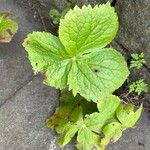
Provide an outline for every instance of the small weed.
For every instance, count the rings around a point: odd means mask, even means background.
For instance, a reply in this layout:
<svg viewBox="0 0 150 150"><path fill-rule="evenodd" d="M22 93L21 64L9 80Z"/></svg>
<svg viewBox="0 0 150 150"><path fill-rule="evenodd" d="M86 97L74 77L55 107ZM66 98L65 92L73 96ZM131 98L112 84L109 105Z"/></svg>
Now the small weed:
<svg viewBox="0 0 150 150"><path fill-rule="evenodd" d="M130 56L132 56L131 65L130 63L130 68L135 68L140 69L145 63L146 65L146 62L144 58L144 53L143 52L139 54L135 53L134 53Z"/></svg>
<svg viewBox="0 0 150 150"><path fill-rule="evenodd" d="M129 93L133 93L134 92L138 94L139 96L142 92L146 92L144 93L148 92L148 85L143 81L145 80L142 79L138 80L132 83L129 87Z"/></svg>

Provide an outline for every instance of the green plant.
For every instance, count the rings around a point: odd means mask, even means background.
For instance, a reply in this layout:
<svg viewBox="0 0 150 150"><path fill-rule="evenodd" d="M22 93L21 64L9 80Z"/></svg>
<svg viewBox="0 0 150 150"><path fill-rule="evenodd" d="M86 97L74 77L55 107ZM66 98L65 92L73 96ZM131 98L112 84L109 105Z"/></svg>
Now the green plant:
<svg viewBox="0 0 150 150"><path fill-rule="evenodd" d="M18 26L16 22L10 19L8 19L8 16L10 16L10 13L4 12L2 13L0 13L0 42L10 42L15 33L17 32Z"/></svg>
<svg viewBox="0 0 150 150"><path fill-rule="evenodd" d="M49 33L43 32L34 32L28 35L23 44L28 54L30 61L35 72L41 72L45 74L45 78L44 83L50 86L53 86L59 89L65 89L65 93L63 90L60 99L60 105L56 110L54 115L47 120L48 127L53 128L60 134L58 142L62 146L68 143L74 135L77 135L77 148L87 150L96 149L101 150L105 149L106 145L117 141L120 137L124 129L134 126L140 115L142 110L142 106L134 113L134 106L131 104L126 105L122 104L120 98L111 94L122 85L129 75L129 71L125 60L121 54L114 49L104 47L114 39L118 29L118 19L113 7L111 7L109 3L103 5L98 5L93 8L90 5L80 8L76 6L65 15L64 19L60 19L59 34L59 38ZM68 90L71 92L66 92Z"/></svg>
<svg viewBox="0 0 150 150"><path fill-rule="evenodd" d="M56 9L51 9L49 12L49 16L52 17L54 25L55 24L59 24L60 20L61 19L62 19L69 10L75 6L75 2L74 1L70 1L68 0L68 2L66 8L62 11L60 11Z"/></svg>
<svg viewBox="0 0 150 150"><path fill-rule="evenodd" d="M146 64L146 62L144 58L144 53L143 52L139 54L135 53L134 53L130 56L132 56L131 65L130 63L130 68L135 68L139 69L140 68L145 64Z"/></svg>
<svg viewBox="0 0 150 150"><path fill-rule="evenodd" d="M139 80L138 80L132 83L129 87L129 93L135 92L136 93L139 95L143 92L148 92L148 85L143 81L145 80L141 79Z"/></svg>

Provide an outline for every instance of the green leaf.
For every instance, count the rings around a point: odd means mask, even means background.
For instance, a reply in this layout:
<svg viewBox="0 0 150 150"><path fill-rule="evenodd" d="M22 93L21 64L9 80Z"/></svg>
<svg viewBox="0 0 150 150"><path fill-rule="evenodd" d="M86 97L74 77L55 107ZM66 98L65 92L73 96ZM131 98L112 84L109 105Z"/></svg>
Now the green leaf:
<svg viewBox="0 0 150 150"><path fill-rule="evenodd" d="M103 130L104 138L102 138L101 143L101 145L108 145L110 143L114 143L115 142L121 137L122 133L122 125L120 123L116 122L113 122L109 124L104 127Z"/></svg>
<svg viewBox="0 0 150 150"><path fill-rule="evenodd" d="M139 118L141 114L142 110L142 104L140 107L135 113L134 110L134 105L132 104L126 104L128 105L123 106L125 105L120 105L117 110L116 113L117 117L124 127L125 128L134 127L135 124Z"/></svg>
<svg viewBox="0 0 150 150"><path fill-rule="evenodd" d="M98 103L99 114L98 112L96 112L92 114L87 116L87 117L84 121L87 127L93 131L100 133L98 132L100 132L102 127L107 123L107 121L113 117L115 112L118 107L120 103L120 99L117 96L111 95L110 96L103 100Z"/></svg>
<svg viewBox="0 0 150 150"><path fill-rule="evenodd" d="M67 82L68 75L71 69L71 65L72 66L70 61L69 60L65 60L61 61L57 60L59 61L52 63L52 65L48 67L46 74L46 77L44 82L46 85L53 86L60 89L63 89L68 86L67 85L68 80Z"/></svg>
<svg viewBox="0 0 150 150"><path fill-rule="evenodd" d="M58 61L59 62L63 60L66 56L66 53L64 47L61 43L59 39L55 36L50 33L42 32L35 32L28 34L28 35L23 44L23 45L27 51L32 65L35 72L46 72L47 69L53 65L53 63Z"/></svg>
<svg viewBox="0 0 150 150"><path fill-rule="evenodd" d="M99 136L94 133L85 126L83 125L84 126L80 129L79 129L77 137L77 148L80 150L84 150L82 149L87 150L91 150L95 148L96 149L101 150L103 149L98 149L100 146L100 140Z"/></svg>
<svg viewBox="0 0 150 150"><path fill-rule="evenodd" d="M99 100L115 91L117 88L121 86L126 79L129 73L126 63L124 59L119 52L118 52L113 49L109 48L104 48L106 49L97 49L97 51L93 52L89 53L91 54L84 55L79 59L73 62L72 67L68 76L68 79L69 89L72 89L74 94L79 93L88 100L98 101Z"/></svg>
<svg viewBox="0 0 150 150"><path fill-rule="evenodd" d="M71 140L74 136L78 130L78 129L77 125L67 124L63 133L63 135L62 133L58 139L58 144L62 147L63 147L71 141Z"/></svg>
<svg viewBox="0 0 150 150"><path fill-rule="evenodd" d="M114 113L115 111L118 107L121 101L120 98L114 95L109 95L109 96L104 99L105 100L99 101L99 103L97 105L98 109L100 113Z"/></svg>
<svg viewBox="0 0 150 150"><path fill-rule="evenodd" d="M69 89L73 91L74 95L78 93L89 101L92 100L96 102L110 94L120 87L124 82L129 74L126 62L120 53L113 49L109 48L101 48L111 41L109 35L114 36L114 29L110 25L110 28L107 26L103 28L104 24L101 24L103 22L111 24L110 22L118 22L111 16L116 14L114 12L114 8L110 7L109 4L97 6L93 8L89 6L87 7L85 6L80 10L81 14L89 11L90 15L100 12L100 15L97 19L98 19L95 25L96 31L101 38L99 40L105 42L97 45L97 42L93 40L87 41L89 42L89 44L83 54L81 49L79 49L80 53L76 52L75 56L70 56L70 50L72 53L75 49L70 45L66 48L65 42L56 37L49 33L41 32L34 32L31 34L29 34L23 45L28 53L32 66L35 72L41 72L45 73L46 77L44 83L50 86L53 86L57 88L62 89L69 87ZM89 32L89 37L95 38L93 32ZM113 30L112 32L106 33L108 32L103 30L109 28L109 31ZM77 6L75 9L69 12L76 12ZM84 21L79 16L79 22ZM84 25L83 27L84 31L88 30ZM67 21L68 17L65 17L64 22ZM92 41L96 44L92 44L92 48L90 42ZM66 16L71 15L68 11ZM59 30L64 26L62 23ZM87 37L87 35L83 34L82 37ZM109 10L104 13L104 9ZM101 18L103 21L101 22L98 18ZM100 40L103 38L105 40ZM67 42L70 43L70 41Z"/></svg>
<svg viewBox="0 0 150 150"><path fill-rule="evenodd" d="M61 43L59 39L55 36L49 33L43 32L33 32L33 33L28 35L23 44L28 53L31 64L35 72L41 72L46 73L46 78L44 82L48 85L54 86L61 89L66 87L67 85L67 72L70 70L71 64L69 59L66 59L67 55L66 51L65 51L64 47Z"/></svg>
<svg viewBox="0 0 150 150"><path fill-rule="evenodd" d="M9 15L10 17L10 14L5 12L6 13L0 13L0 42L10 42L12 38L17 31L18 30L18 26L16 22L12 20L7 18Z"/></svg>
<svg viewBox="0 0 150 150"><path fill-rule="evenodd" d="M47 122L47 126L50 128L54 128L60 135L58 141L59 145L63 147L63 146L67 144L76 133L77 132L83 127L85 126L84 124L83 117L83 109L85 109L84 107L90 108L90 110L86 111L84 113L89 112L87 113L91 112L91 110L94 110L89 107L93 106L95 107L95 105L91 105L91 102L88 102L80 96L78 95L75 97L73 97L72 93L67 91L63 91L60 98L60 105L56 110L56 111L53 116L49 118ZM93 135L95 133L93 133L91 138L93 138L93 136L99 138L99 137L95 135L97 134ZM78 145L80 146L84 146L81 144L82 142ZM87 142L88 144L88 141Z"/></svg>
<svg viewBox="0 0 150 150"><path fill-rule="evenodd" d="M60 105L56 110L52 117L50 117L47 121L47 127L55 129L58 133L64 133L66 131L66 127L72 123L72 124L78 122L76 121L81 121L83 120L82 107L79 105L78 104L79 101L78 101L80 97L78 96L74 97L70 94L72 93L62 93L61 99L60 101ZM66 133L64 134L68 134L70 133Z"/></svg>
<svg viewBox="0 0 150 150"><path fill-rule="evenodd" d="M91 49L97 47L103 47L105 46L113 40L115 36L118 29L118 19L113 7L112 8L108 2L107 4L103 5L96 5L93 9L90 5L86 6L83 6L81 10L77 5L73 10L71 10L65 15L64 19L61 19L60 24L59 33L59 37L61 41L70 55L73 56L84 51L88 49Z"/></svg>

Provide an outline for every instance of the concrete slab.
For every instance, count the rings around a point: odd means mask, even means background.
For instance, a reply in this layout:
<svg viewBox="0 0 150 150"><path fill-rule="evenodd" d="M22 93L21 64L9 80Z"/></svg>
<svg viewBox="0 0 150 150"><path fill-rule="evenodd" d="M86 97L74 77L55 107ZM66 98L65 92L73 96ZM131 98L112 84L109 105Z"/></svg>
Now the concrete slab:
<svg viewBox="0 0 150 150"><path fill-rule="evenodd" d="M30 12L25 12L25 9L20 8L22 7L17 7L17 3L13 0L1 0L0 3L0 11L8 11L15 15L17 21L19 25L19 29L18 32L13 39L11 43L7 44L4 44L0 43L0 75L0 105L6 100L10 98L16 91L32 78L33 73L32 72L31 67L27 58L26 59L26 54L21 44L22 44L23 40L28 32L30 32L34 30L39 30L43 27L40 24L26 19Z"/></svg>
<svg viewBox="0 0 150 150"><path fill-rule="evenodd" d="M0 109L0 150L62 150L56 144L56 136L55 132L51 130L46 128L45 123L46 118L51 114L53 113L54 109L58 102L57 92L54 88L46 87L46 86L42 84L42 80L43 79L38 76L36 76L36 77L19 91L18 92L17 94L8 101ZM68 145L68 146L63 149L69 150L73 149L72 148L72 146Z"/></svg>

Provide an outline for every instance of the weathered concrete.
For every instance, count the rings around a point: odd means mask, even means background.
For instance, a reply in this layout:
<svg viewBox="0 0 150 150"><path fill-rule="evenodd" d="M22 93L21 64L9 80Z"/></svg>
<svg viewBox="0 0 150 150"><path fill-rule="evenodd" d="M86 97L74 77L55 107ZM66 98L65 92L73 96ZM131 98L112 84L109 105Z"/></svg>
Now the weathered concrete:
<svg viewBox="0 0 150 150"><path fill-rule="evenodd" d="M134 52L142 51L146 54L145 55L147 61L147 64L150 68L150 53L149 51L150 45L150 5L149 0L142 0L130 1L122 0L120 1L118 0L116 4L116 11L118 12L120 25L120 29L118 35L117 41L118 41L126 47L131 53Z"/></svg>
<svg viewBox="0 0 150 150"><path fill-rule="evenodd" d="M117 46L117 44L122 45L118 47L128 58L132 53L143 52L145 53L146 66L138 70L134 69L131 69L131 81L134 81L140 79L144 79L145 81L148 85L149 89L148 93L145 94L146 99L150 101L150 52L149 50L150 46L150 5L149 0L144 0L128 1L122 0L124 1L117 1L116 5L115 5L119 18L119 25L120 25L118 34L115 40L118 43L114 45Z"/></svg>
<svg viewBox="0 0 150 150"><path fill-rule="evenodd" d="M57 92L54 88L47 87L42 84L42 78L38 76L35 76L32 81L31 81L25 86L13 97L3 105L0 109L0 150L57 150L61 149L56 145L56 134L51 130L46 128L45 123L46 118L51 114L53 113L54 109L56 106L58 101ZM72 148L69 144L65 149L71 150Z"/></svg>

